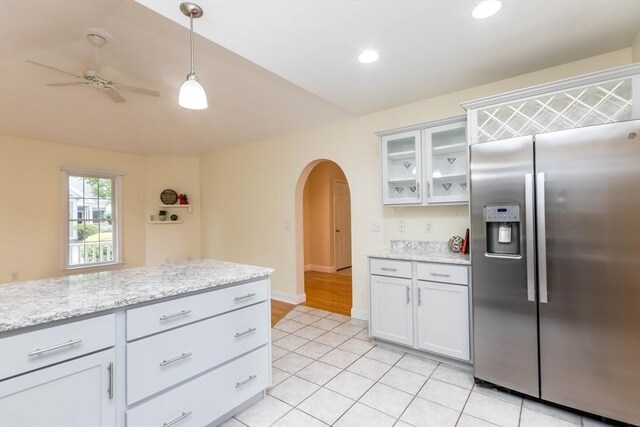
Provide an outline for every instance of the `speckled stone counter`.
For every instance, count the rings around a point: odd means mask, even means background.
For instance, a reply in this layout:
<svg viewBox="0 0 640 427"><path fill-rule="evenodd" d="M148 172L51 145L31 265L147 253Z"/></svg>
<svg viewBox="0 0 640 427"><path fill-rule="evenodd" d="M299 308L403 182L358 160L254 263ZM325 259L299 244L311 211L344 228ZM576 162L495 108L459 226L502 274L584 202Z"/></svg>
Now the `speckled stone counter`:
<svg viewBox="0 0 640 427"><path fill-rule="evenodd" d="M448 248L447 242L414 241L404 240L395 240L391 242L390 248L374 252L368 254L369 257L378 258L383 258L398 259L416 261L470 265L471 263L469 254L465 254L451 252Z"/></svg>
<svg viewBox="0 0 640 427"><path fill-rule="evenodd" d="M0 285L0 333L45 323L104 311L226 285L269 276L274 270L269 268L210 260L195 260L165 266L143 267L75 275L55 278Z"/></svg>

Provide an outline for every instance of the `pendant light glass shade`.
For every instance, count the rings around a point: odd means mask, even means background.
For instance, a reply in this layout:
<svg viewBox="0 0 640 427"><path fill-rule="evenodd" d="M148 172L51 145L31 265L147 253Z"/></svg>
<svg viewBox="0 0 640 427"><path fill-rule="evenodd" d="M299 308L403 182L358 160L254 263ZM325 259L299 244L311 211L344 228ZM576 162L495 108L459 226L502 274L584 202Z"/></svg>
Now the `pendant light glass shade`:
<svg viewBox="0 0 640 427"><path fill-rule="evenodd" d="M207 97L203 87L199 82L197 76L194 74L190 74L180 88L179 97L179 105L182 107L187 109L200 110L208 108ZM193 76L193 78L189 77Z"/></svg>
<svg viewBox="0 0 640 427"><path fill-rule="evenodd" d="M187 109L198 110L202 110L208 107L207 97L204 88L200 83L194 69L193 28L193 19L201 17L203 13L202 8L194 3L186 2L180 5L181 12L190 18L190 71L185 81L180 88L178 101L180 106Z"/></svg>

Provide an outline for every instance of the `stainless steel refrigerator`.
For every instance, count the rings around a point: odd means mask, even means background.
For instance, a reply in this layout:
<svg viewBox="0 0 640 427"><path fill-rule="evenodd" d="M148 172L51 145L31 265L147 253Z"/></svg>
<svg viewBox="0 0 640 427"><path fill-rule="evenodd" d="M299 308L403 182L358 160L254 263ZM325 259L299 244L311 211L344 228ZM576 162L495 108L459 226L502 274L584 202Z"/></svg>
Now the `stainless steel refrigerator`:
<svg viewBox="0 0 640 427"><path fill-rule="evenodd" d="M470 147L471 216L471 249L473 288L474 376L478 379L541 399L627 423L640 424L640 119L476 144Z"/></svg>

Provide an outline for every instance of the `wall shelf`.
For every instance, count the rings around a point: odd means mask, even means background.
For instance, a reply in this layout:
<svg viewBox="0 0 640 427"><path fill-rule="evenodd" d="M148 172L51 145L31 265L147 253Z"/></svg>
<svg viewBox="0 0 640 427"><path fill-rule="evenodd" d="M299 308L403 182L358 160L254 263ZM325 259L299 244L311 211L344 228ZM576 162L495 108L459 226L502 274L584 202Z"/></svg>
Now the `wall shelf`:
<svg viewBox="0 0 640 427"><path fill-rule="evenodd" d="M173 204L175 205L158 205L159 209L167 210L168 209L184 208L188 208L188 213L192 213L192 206L191 204L185 205L177 204Z"/></svg>
<svg viewBox="0 0 640 427"><path fill-rule="evenodd" d="M166 221L148 221L148 224L182 224L183 222L184 221L178 220L174 221L168 220L164 220Z"/></svg>

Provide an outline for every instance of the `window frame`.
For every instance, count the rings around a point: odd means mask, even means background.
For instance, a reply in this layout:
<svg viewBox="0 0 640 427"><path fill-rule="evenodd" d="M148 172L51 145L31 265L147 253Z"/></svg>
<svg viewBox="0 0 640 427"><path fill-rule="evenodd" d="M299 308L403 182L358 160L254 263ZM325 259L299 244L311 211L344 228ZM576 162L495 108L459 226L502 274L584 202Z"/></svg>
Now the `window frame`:
<svg viewBox="0 0 640 427"><path fill-rule="evenodd" d="M122 178L124 173L115 171L79 168L73 167L63 166L61 176L63 200L62 217L63 215L62 238L62 251L61 270L66 271L96 271L123 264L122 235L122 211L121 200ZM111 211L112 217L111 221L113 244L113 261L85 264L71 265L69 253L70 243L69 229L71 218L70 206L69 199L70 195L69 186L69 176L98 178L112 180L112 207ZM90 221L93 220L93 213L87 218L82 218Z"/></svg>

